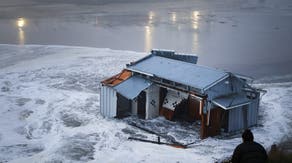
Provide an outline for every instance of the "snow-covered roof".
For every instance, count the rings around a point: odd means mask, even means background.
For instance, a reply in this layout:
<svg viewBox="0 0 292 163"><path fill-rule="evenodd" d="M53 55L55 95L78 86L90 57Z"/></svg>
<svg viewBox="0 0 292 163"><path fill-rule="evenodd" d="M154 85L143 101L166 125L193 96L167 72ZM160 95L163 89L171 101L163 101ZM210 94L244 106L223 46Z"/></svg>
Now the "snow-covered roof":
<svg viewBox="0 0 292 163"><path fill-rule="evenodd" d="M138 76L133 76L115 86L114 89L125 97L129 99L133 99L139 95L141 91L142 91L147 88L153 83L149 81L142 78Z"/></svg>
<svg viewBox="0 0 292 163"><path fill-rule="evenodd" d="M154 55L151 56L130 65L128 65L127 69L133 71L155 76L172 81L193 87L199 89L203 90L208 88L219 81L220 81L228 76L228 73L224 72L224 71L212 68L177 60L167 58Z"/></svg>
<svg viewBox="0 0 292 163"><path fill-rule="evenodd" d="M232 95L222 96L224 97L219 97L213 100L212 99L212 104L213 103L218 106L226 110L239 107L240 106L246 105L252 102L251 101L251 100L247 98L245 94L230 94Z"/></svg>

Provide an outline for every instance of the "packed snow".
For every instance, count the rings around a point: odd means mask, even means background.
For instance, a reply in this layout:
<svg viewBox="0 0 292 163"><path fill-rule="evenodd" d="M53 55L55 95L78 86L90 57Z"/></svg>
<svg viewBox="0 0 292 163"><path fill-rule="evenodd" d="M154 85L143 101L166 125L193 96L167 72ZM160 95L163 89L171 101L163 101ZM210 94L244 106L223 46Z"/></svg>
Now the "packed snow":
<svg viewBox="0 0 292 163"><path fill-rule="evenodd" d="M145 53L81 47L30 45L21 46L13 45L0 45L0 158L0 162L46 162L50 163L65 162L196 162L210 162L219 161L231 155L234 149L241 141L240 134L229 136L221 136L199 140L197 130L194 126L187 127L174 122L170 122L161 117L142 123L155 124L168 124L173 127L163 129L177 141L183 141L184 143L195 142L186 149L173 148L173 147L128 140L129 136L134 135L157 141L157 137L127 124L128 119L122 119L105 118L100 114L99 89L99 82L104 79L118 72L128 63L146 55ZM258 126L252 128L256 141L262 144L268 149L273 143L277 143L288 137L292 130L292 110L291 100L292 94L292 82L280 83L273 83L258 83L253 86L267 90L266 94L261 98ZM160 127L153 124L153 128Z"/></svg>

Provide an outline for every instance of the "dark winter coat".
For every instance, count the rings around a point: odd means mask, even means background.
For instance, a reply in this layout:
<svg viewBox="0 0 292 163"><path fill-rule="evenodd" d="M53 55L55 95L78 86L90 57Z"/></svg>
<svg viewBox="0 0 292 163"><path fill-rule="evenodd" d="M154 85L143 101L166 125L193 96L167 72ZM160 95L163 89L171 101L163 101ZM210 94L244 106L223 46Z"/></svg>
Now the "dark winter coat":
<svg viewBox="0 0 292 163"><path fill-rule="evenodd" d="M256 142L244 142L236 147L233 154L232 159L232 163L265 163L267 160L267 155L266 151L263 146Z"/></svg>

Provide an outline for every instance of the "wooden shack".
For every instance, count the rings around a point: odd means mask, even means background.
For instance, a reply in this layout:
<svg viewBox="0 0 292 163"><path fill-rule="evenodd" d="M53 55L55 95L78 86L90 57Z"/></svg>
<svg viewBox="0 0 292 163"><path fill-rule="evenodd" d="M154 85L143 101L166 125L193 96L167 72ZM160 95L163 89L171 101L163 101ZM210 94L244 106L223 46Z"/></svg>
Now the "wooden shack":
<svg viewBox="0 0 292 163"><path fill-rule="evenodd" d="M139 118L150 119L162 116L171 121L179 120L183 120L191 122L196 121L201 121L201 138L217 135L223 132L230 132L244 129L257 124L259 101L260 93L254 88L247 84L246 79L241 76L228 72L217 69L199 65L197 63L197 56L191 55L183 55L170 51L152 50L148 56L127 65L125 69L120 73L112 77L101 82L100 108L101 114L107 117L123 117L136 114Z"/></svg>

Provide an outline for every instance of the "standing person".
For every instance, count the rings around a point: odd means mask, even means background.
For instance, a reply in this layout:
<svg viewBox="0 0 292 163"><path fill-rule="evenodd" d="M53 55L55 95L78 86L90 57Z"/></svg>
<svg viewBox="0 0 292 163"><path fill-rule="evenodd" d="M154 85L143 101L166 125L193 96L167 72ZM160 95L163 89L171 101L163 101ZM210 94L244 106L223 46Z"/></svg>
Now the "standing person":
<svg viewBox="0 0 292 163"><path fill-rule="evenodd" d="M231 162L234 163L263 163L267 162L267 155L266 151L263 146L258 143L253 141L254 139L252 132L248 129L247 129L243 132L242 137L243 143L242 143L236 147L233 153L232 159Z"/></svg>

